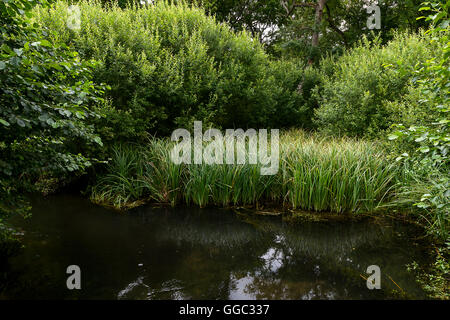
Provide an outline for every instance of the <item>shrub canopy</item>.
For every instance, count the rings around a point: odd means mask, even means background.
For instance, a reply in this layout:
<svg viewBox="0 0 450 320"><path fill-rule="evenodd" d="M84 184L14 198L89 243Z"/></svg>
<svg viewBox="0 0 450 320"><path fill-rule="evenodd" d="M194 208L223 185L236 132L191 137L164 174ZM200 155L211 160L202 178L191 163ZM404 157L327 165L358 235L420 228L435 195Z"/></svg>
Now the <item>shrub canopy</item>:
<svg viewBox="0 0 450 320"><path fill-rule="evenodd" d="M337 58L330 57L322 61L321 68L323 74L322 85L318 98L320 107L315 112L317 125L322 128L335 133L357 136L379 136L394 123L399 122L412 124L422 117L426 117L426 110L422 110L418 105L418 93L413 90L412 80L415 74L415 67L417 63L425 60L430 56L439 56L438 52L442 49L436 44L431 46L427 36L422 33L416 34L402 33L396 35L394 39L385 46L381 46L379 41L370 42L366 40L361 41L359 45ZM407 94L412 104L403 104L393 103Z"/></svg>
<svg viewBox="0 0 450 320"><path fill-rule="evenodd" d="M219 127L258 127L303 126L308 123L308 112L302 108L304 97L295 90L302 77L302 67L296 63L284 61L271 61L264 51L261 44L245 32L235 33L225 24L216 22L214 18L206 16L203 9L182 4L175 5L162 2L147 6L122 9L115 5L105 8L97 1L83 1L79 3L81 15L81 27L78 31L67 28L68 2L58 0L51 9L36 9L37 21L42 27L46 26L57 31L58 40L73 43L83 58L99 60L100 64L94 75L95 81L108 83L113 89L108 93L114 107L107 118L115 133L127 138L139 136L146 131L167 134L175 128L190 126L193 120L201 120Z"/></svg>

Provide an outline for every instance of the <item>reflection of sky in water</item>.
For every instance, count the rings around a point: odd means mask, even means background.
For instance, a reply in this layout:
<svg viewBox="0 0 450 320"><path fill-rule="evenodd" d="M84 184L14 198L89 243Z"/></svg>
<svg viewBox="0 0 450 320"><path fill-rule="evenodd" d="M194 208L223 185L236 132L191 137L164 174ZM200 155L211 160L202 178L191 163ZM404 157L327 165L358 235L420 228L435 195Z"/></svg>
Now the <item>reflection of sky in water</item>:
<svg viewBox="0 0 450 320"><path fill-rule="evenodd" d="M273 248L269 248L267 252L262 256L260 258L264 260L265 264L265 268L270 270L275 273L276 273L279 268L283 265L283 260L284 256L282 250L280 249Z"/></svg>
<svg viewBox="0 0 450 320"><path fill-rule="evenodd" d="M143 283L143 277L140 277L133 282L127 285L127 287L119 292L117 298L120 299L126 298L129 293L134 289L139 287L143 287L148 288L150 287Z"/></svg>
<svg viewBox="0 0 450 320"><path fill-rule="evenodd" d="M328 291L323 294L322 294L320 285L319 285L315 288L313 288L307 293L300 298L303 300L310 300L320 298L326 298L324 299L332 300L336 299L335 294L334 292L330 291Z"/></svg>
<svg viewBox="0 0 450 320"><path fill-rule="evenodd" d="M235 274L230 274L230 280L231 286L228 298L232 300L277 299L300 299L309 300L318 298L335 299L335 292L329 289L322 292L322 288L320 284L316 284L313 280L311 283L297 282L292 282L287 285L278 273L279 270L283 265L285 257L282 249L270 247L260 258L263 262L262 268L246 275L246 276L239 278ZM320 276L320 265L314 265L313 272L316 276ZM281 243L284 237L277 235L274 243ZM297 296L291 294L299 290L307 293ZM266 279L264 277L265 271L272 275ZM312 288L305 290L308 286Z"/></svg>
<svg viewBox="0 0 450 320"><path fill-rule="evenodd" d="M231 289L230 290L228 298L231 300L252 300L256 299L254 295L248 293L246 289L247 288L249 284L253 283L254 278L252 276L248 276L238 279L235 278L233 274L230 274L230 282L233 284Z"/></svg>
<svg viewBox="0 0 450 320"><path fill-rule="evenodd" d="M184 208L167 209L143 208L124 214L101 208L74 196L56 196L34 203L32 219L16 221L24 231L25 249L21 255L11 260L11 269L5 274L6 284L0 284L0 297L41 298L122 299L381 299L394 296L391 291L396 288L388 277L394 279L410 297L422 298L423 294L418 288L412 276L406 272L405 264L421 258L421 251L415 246L410 227L391 224L384 226L366 221L355 223L302 223L294 225L284 223L280 218L239 215L227 210ZM59 283L65 283L67 266L75 263L81 266L83 291L69 291ZM369 291L362 277L368 265L379 264L383 273L382 290ZM42 270L38 275L34 270Z"/></svg>
<svg viewBox="0 0 450 320"><path fill-rule="evenodd" d="M163 283L161 288L157 290L152 288L144 282L144 277L140 277L126 286L127 287L119 292L117 296L117 300L126 299L132 299L137 297L144 298L149 300L153 299L159 295L163 294L167 294L171 299L176 300L183 300L188 298L182 292L183 288L180 284L180 281L174 280L170 280Z"/></svg>

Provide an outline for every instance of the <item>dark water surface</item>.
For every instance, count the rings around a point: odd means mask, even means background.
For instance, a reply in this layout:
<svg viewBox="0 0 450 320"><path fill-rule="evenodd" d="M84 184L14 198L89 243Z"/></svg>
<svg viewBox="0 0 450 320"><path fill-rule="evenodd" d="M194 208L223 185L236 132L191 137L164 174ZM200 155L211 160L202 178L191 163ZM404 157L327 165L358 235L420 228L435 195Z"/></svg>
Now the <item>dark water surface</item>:
<svg viewBox="0 0 450 320"><path fill-rule="evenodd" d="M23 232L24 250L1 267L0 299L245 299L351 299L424 298L412 275L406 271L406 264L424 259L422 250L413 238L418 233L412 227L392 222L380 224L368 221L354 222L306 222L294 224L285 222L279 217L265 217L250 215L238 215L230 210L186 208L158 208L144 207L123 213L99 207L78 196L60 195L34 200L33 215L29 220L15 219L11 222ZM68 290L66 286L66 267L77 264L81 269L82 290ZM381 269L381 290L369 290L362 276L367 277L366 270L369 265L378 265Z"/></svg>

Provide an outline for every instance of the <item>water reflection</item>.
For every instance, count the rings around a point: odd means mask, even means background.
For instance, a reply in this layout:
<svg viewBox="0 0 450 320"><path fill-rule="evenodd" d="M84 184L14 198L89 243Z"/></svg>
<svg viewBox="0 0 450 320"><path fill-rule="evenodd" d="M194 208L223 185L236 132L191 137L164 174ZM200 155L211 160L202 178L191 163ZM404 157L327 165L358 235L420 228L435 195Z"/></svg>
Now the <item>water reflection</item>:
<svg viewBox="0 0 450 320"><path fill-rule="evenodd" d="M9 264L0 271L5 281L0 286L0 298L133 299L375 299L399 296L391 291L399 289L389 280L388 276L395 280L410 299L425 297L404 266L412 261L424 259L418 246L412 245L411 227L397 224L380 225L368 222L286 224L280 218L239 215L227 210L184 208L142 208L123 214L95 206L79 197L66 195L35 200L33 218L27 221L17 220L12 222L24 229L26 249L18 256L9 260ZM370 264L380 265L382 272L382 290L368 290L362 276ZM71 264L80 265L82 272L82 291L65 289L66 267Z"/></svg>

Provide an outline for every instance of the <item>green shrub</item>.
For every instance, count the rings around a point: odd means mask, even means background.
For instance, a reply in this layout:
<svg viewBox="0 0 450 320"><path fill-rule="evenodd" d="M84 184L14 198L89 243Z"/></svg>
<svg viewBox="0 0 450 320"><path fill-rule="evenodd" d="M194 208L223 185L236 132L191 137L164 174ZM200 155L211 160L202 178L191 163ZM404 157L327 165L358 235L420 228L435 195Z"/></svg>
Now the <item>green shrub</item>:
<svg viewBox="0 0 450 320"><path fill-rule="evenodd" d="M45 175L55 175L60 177L68 173L79 172L91 165L90 151L102 143L89 120L100 116L88 107L102 102L101 96L104 88L93 84L91 71L95 66L95 61L83 61L73 49L49 36L52 30L47 29L37 30L29 21L30 11L37 1L18 0L13 2L5 0L0 0L0 17L2 22L0 44L0 79L1 83L0 108L0 212L19 211L17 207L24 200L19 198L23 190L30 191L36 189L36 180Z"/></svg>
<svg viewBox="0 0 450 320"><path fill-rule="evenodd" d="M446 3L442 2L423 3L422 11L432 10L426 20L432 22L432 27L427 32L430 36L430 46L440 45L444 54L442 55L440 51L432 53L422 59L415 69L416 76L411 83L410 94L396 104L407 104L413 101L425 111L421 118L410 124L400 123L393 125L394 129L388 136L389 140L394 140L396 147L404 152L399 158L414 168L411 181L405 182L403 198L410 199L409 204L418 207L429 233L444 241L450 241L450 178L448 174L449 170L450 134L450 120L448 115L450 111L449 97L450 77L450 49L449 42L450 22L449 15L450 1Z"/></svg>
<svg viewBox="0 0 450 320"><path fill-rule="evenodd" d="M274 62L265 54L261 44L246 33L233 33L226 24L219 24L211 17L207 17L202 9L184 4L173 5L160 0L154 5L122 9L115 5L104 9L97 1L82 1L78 4L81 11L81 28L77 31L69 30L66 25L68 2L58 0L51 10L36 9L37 21L41 26L47 26L57 31L58 40L71 42L84 58L94 58L102 63L93 76L96 80L110 85L109 97L114 107L105 119L118 136L127 138L141 136L147 131L159 134L169 134L174 128L191 126L193 120L201 120L205 123L212 123L217 127L273 127L297 125L302 121L308 121L301 106L302 98L296 89L302 75L302 66L294 62Z"/></svg>
<svg viewBox="0 0 450 320"><path fill-rule="evenodd" d="M316 91L320 106L316 111L316 122L319 127L337 134L346 134L354 136L379 136L395 122L413 123L423 115L423 111L417 103L413 105L392 103L397 101L406 94L414 95L410 90L416 64L429 56L431 52L439 51L439 45L429 45L428 37L422 33L416 34L403 33L397 35L385 46L381 46L377 40L370 42L366 40L361 41L359 45L348 51L338 58L328 57L321 62L321 68L324 75L320 89ZM417 95L417 91L414 97L413 102Z"/></svg>
<svg viewBox="0 0 450 320"><path fill-rule="evenodd" d="M31 208L25 194L47 186L43 181L64 180L70 174L82 172L93 163L92 152L103 143L89 120L101 116L89 107L101 103L104 87L93 85L91 72L96 62L81 60L78 54L64 43L47 37L52 31L47 29L37 30L29 20L31 9L39 2L34 0L0 0L0 78L0 243L0 252L4 249L1 243L13 238L13 233L9 232L2 221L3 215L16 214L27 215Z"/></svg>

